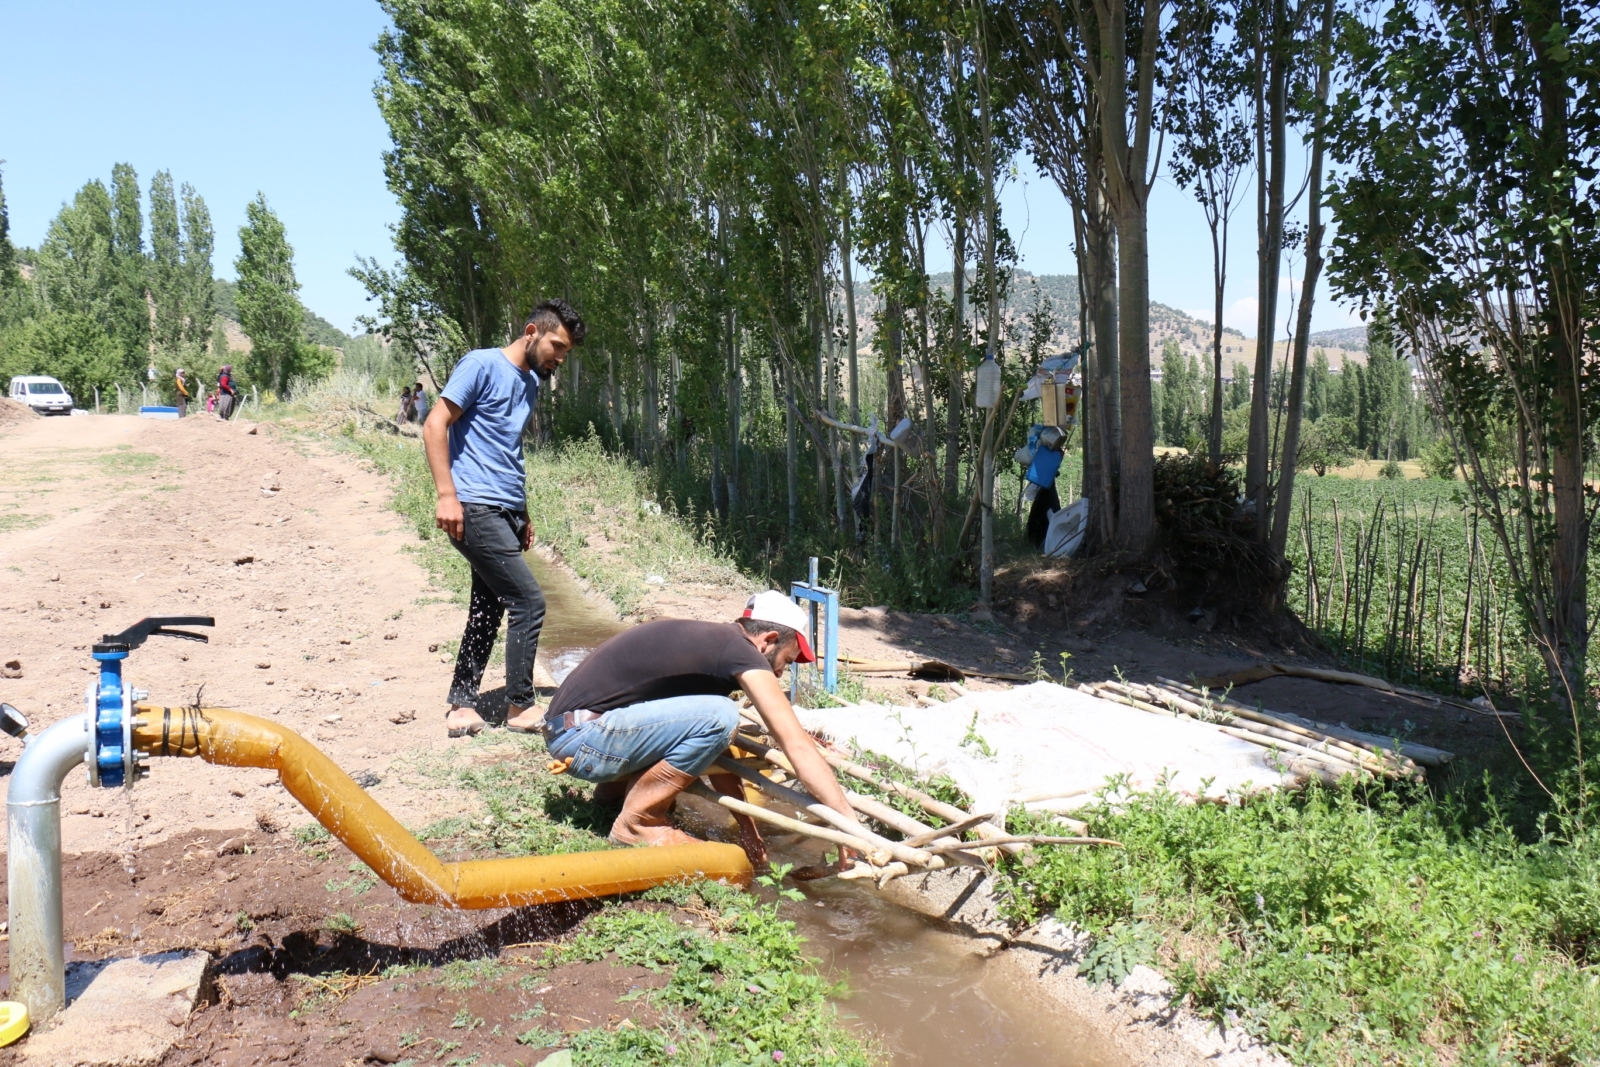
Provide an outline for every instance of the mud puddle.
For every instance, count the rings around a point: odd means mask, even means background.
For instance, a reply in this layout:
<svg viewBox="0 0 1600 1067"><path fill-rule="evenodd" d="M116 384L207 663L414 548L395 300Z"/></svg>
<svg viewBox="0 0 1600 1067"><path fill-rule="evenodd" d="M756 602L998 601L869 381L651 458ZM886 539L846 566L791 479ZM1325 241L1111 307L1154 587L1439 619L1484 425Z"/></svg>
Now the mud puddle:
<svg viewBox="0 0 1600 1067"><path fill-rule="evenodd" d="M959 1062L968 1067L1112 1067L1126 1062L1091 1028L1058 1005L1046 1001L1006 962L981 956L974 949L979 944L936 921L894 906L868 887L825 879L802 886L808 900L785 908L829 976L846 982L852 993L840 1009L884 1049L894 1067L929 1067ZM540 645L558 682L597 644L625 627L598 609L566 571L531 553L527 557L546 595L547 617ZM821 855L797 837L768 838L773 860L798 866L818 862ZM721 810L689 800L688 808L707 822L705 831L716 837Z"/></svg>

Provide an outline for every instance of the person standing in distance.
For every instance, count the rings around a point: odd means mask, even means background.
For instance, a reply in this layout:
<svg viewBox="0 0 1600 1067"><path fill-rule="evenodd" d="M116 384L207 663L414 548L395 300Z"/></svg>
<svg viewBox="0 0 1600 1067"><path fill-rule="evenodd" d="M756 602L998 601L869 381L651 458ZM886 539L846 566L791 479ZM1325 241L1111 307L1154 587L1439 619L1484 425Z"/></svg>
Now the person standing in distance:
<svg viewBox="0 0 1600 1067"><path fill-rule="evenodd" d="M477 710L480 684L502 619L509 613L506 647L507 727L529 733L543 726L535 702L533 667L545 610L544 595L522 555L531 545L533 532L526 509L526 479L521 439L536 402L541 380L548 380L585 336L587 328L578 313L563 299L541 302L529 315L522 333L505 348L472 350L458 362L423 427L424 449L437 491L436 523L471 566L472 578L468 617L458 653L445 720L449 737L470 736L487 726Z"/></svg>

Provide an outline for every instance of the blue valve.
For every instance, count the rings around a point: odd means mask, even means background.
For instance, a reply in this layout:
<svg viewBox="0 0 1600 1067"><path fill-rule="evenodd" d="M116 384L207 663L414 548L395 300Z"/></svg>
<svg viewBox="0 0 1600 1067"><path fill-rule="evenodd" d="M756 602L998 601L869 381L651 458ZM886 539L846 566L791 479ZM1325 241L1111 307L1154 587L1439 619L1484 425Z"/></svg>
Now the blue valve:
<svg viewBox="0 0 1600 1067"><path fill-rule="evenodd" d="M93 764L90 780L103 787L112 788L124 785L126 781L127 744L126 731L131 703L122 675L122 663L128 656L128 649L91 653L100 666L99 680L95 689L93 745Z"/></svg>
<svg viewBox="0 0 1600 1067"><path fill-rule="evenodd" d="M91 654L100 667L98 681L87 693L86 712L93 721L87 762L90 784L108 788L131 785L142 776L132 746L132 707L135 700L145 699L146 693L128 687L123 676L123 661L150 636L165 636L207 642L206 635L167 628L176 625L214 626L212 617L149 617L118 634L108 634L92 647Z"/></svg>

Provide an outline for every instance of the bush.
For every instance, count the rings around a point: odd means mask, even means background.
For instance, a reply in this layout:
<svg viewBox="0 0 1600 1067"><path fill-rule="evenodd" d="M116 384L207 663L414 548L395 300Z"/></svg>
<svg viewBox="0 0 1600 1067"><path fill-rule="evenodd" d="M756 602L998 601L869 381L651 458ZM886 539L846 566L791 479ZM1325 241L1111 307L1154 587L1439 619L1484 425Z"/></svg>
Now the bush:
<svg viewBox="0 0 1600 1067"><path fill-rule="evenodd" d="M9 330L0 339L0 374L6 382L13 375L48 375L57 378L73 396L75 405L93 407L93 388L106 388L126 375L119 346L90 315L63 312L53 312L40 318L25 321Z"/></svg>
<svg viewBox="0 0 1600 1067"><path fill-rule="evenodd" d="M1403 470L1398 462L1392 459L1388 459L1379 470L1380 477L1389 480L1401 480L1404 476Z"/></svg>
<svg viewBox="0 0 1600 1067"><path fill-rule="evenodd" d="M1453 446L1447 437L1440 435L1421 457L1421 465L1426 477L1441 480L1454 480L1457 474L1457 461Z"/></svg>

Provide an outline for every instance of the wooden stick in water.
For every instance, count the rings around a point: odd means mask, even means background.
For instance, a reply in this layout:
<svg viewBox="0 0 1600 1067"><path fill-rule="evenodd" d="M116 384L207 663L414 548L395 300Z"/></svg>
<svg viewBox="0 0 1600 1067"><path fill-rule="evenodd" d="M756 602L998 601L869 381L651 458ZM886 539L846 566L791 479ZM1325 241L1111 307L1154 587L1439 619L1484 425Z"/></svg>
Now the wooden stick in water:
<svg viewBox="0 0 1600 1067"><path fill-rule="evenodd" d="M858 851L870 859L879 861L881 867L894 859L887 851L878 850L872 843L859 837L826 827L807 824L735 798L720 794L701 783L697 782L688 787L687 791L729 809L798 834L815 838Z"/></svg>
<svg viewBox="0 0 1600 1067"><path fill-rule="evenodd" d="M970 816L964 820L943 828L927 830L923 833L907 839L901 843L909 847L917 847L934 842L941 837L950 837L959 840L959 835L992 818L994 813Z"/></svg>
<svg viewBox="0 0 1600 1067"><path fill-rule="evenodd" d="M883 791L896 794L917 804L933 815L950 822L957 822L968 817L969 813L900 782L881 780L869 769L843 756L824 743L818 743L817 748L826 761L838 771ZM778 747L767 745L743 734L737 734L732 744L759 753L791 774L796 772ZM1002 828L989 824L980 824L972 829L980 839L1007 836ZM765 728L752 710L741 708L741 714L755 725ZM1000 845L1008 854L1017 855L1027 850L1025 845Z"/></svg>
<svg viewBox="0 0 1600 1067"><path fill-rule="evenodd" d="M857 848L885 851L895 859L921 867L939 869L945 865L943 858L901 843L889 841L853 820L806 795L772 781L727 757L718 757L716 766L736 774L764 792L824 820L841 832L855 836L864 843Z"/></svg>

